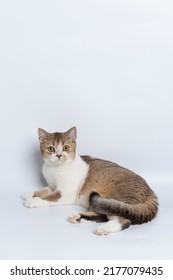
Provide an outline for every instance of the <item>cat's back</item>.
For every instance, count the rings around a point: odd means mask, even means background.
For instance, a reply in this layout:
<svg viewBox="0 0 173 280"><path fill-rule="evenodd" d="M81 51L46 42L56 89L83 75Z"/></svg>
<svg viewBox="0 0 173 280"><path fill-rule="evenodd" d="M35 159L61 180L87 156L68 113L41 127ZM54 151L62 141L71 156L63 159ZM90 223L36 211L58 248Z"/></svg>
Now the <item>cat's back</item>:
<svg viewBox="0 0 173 280"><path fill-rule="evenodd" d="M97 192L104 197L118 199L130 203L133 201L133 203L145 200L146 197L152 193L152 191L144 179L140 176L130 170L119 165L113 162L96 158L93 158L89 156L81 156L84 161L88 163L89 167L88 175L82 189L81 190L81 194L87 192L89 196L90 190Z"/></svg>
<svg viewBox="0 0 173 280"><path fill-rule="evenodd" d="M109 178L112 176L113 176L115 180L115 176L118 180L121 176L129 175L133 177L134 176L138 176L133 172L115 163L110 161L97 158L94 158L90 156L89 156L84 155L80 157L89 165L89 175L102 177L106 177L105 176Z"/></svg>

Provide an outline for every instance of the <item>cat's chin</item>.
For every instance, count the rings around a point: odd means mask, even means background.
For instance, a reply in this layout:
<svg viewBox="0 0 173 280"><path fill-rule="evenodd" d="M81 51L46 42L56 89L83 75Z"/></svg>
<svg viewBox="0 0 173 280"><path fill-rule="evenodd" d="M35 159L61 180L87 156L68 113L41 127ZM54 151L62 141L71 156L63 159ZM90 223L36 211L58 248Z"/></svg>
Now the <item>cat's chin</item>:
<svg viewBox="0 0 173 280"><path fill-rule="evenodd" d="M44 159L47 164L53 166L57 166L57 167L66 165L67 164L73 161L73 159L63 160L59 160L53 161L48 159Z"/></svg>
<svg viewBox="0 0 173 280"><path fill-rule="evenodd" d="M60 161L60 160L55 161L47 160L46 158L45 162L49 165L54 166L59 166L64 165L64 161Z"/></svg>

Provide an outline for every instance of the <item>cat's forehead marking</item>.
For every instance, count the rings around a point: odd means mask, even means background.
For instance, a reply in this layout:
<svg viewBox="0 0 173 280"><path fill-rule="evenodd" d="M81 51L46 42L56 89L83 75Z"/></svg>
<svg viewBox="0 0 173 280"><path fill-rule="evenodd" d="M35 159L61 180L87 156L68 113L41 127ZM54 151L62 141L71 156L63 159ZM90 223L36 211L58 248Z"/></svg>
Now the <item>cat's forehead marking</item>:
<svg viewBox="0 0 173 280"><path fill-rule="evenodd" d="M62 141L62 135L59 133L53 133L52 137L53 135L53 141L56 143L60 143L58 142Z"/></svg>
<svg viewBox="0 0 173 280"><path fill-rule="evenodd" d="M55 147L59 144L62 143L62 137L60 133L52 133L49 140L54 147Z"/></svg>
<svg viewBox="0 0 173 280"><path fill-rule="evenodd" d="M62 153L62 145L63 147L62 141L60 141L57 146L56 148L56 152L60 153L61 151Z"/></svg>
<svg viewBox="0 0 173 280"><path fill-rule="evenodd" d="M54 141L56 141L56 143L60 143L64 144L65 141L66 143L67 137L65 134L66 133L54 133Z"/></svg>

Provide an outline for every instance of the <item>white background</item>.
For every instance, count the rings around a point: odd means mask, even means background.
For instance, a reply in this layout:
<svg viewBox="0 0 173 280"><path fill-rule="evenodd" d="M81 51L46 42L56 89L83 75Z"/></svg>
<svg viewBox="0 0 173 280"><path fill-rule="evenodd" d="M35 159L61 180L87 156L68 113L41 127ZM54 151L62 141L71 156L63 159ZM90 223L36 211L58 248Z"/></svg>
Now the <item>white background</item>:
<svg viewBox="0 0 173 280"><path fill-rule="evenodd" d="M0 7L0 124L1 131L0 144L1 165L0 204L1 221L0 240L0 259L169 259L173 257L170 248L173 231L172 207L173 157L173 134L172 130L173 110L173 84L172 80L173 60L173 1L150 0L134 1L92 0L82 1L78 0L50 1L41 0L19 1L6 0L1 2ZM80 154L87 154L114 161L142 175L159 196L160 208L158 217L151 223L139 226L134 226L125 231L105 237L99 237L93 234L96 224L80 225L71 225L66 222L66 218L74 212L78 212L79 208L72 206L38 209L25 209L19 196L24 192L36 190L46 184L41 176L41 159L37 136L38 126L51 132L64 131L75 125L78 130L78 150Z"/></svg>

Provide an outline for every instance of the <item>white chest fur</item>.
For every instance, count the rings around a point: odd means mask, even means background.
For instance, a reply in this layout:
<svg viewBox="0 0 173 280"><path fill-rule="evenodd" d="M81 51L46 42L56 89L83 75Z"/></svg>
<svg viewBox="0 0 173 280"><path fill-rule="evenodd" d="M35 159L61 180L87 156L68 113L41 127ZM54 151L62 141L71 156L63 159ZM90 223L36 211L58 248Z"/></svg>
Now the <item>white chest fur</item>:
<svg viewBox="0 0 173 280"><path fill-rule="evenodd" d="M58 189L61 193L62 199L66 202L71 204L75 204L77 200L78 194L83 184L88 173L89 167L89 165L83 161L79 155L76 155L75 159L71 162L61 166L53 166L46 163L44 163L43 168L43 174L48 184L52 189L53 190Z"/></svg>

